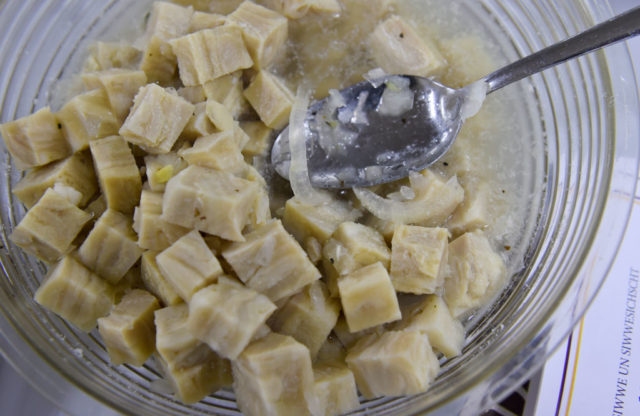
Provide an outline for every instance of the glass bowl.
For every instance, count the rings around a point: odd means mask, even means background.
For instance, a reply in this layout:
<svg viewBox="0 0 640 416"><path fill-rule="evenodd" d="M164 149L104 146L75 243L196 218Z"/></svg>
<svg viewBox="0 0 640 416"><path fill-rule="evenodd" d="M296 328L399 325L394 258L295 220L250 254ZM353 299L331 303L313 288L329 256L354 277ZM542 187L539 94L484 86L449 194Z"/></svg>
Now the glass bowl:
<svg viewBox="0 0 640 416"><path fill-rule="evenodd" d="M526 236L513 251L524 254L524 263L491 308L466 324L469 339L462 355L446 362L429 392L411 397L385 398L368 401L355 414L475 414L488 407L526 380L574 327L606 277L624 233L630 213L638 170L639 93L626 46L617 44L509 87L520 99L512 116L531 133L532 141L522 155L522 168L531 174L523 176L522 187L532 198L527 213ZM0 348L7 359L39 391L70 414L107 414L109 409L132 415L238 414L232 391L222 390L196 405L184 405L162 390L157 370L150 364L140 369L126 366L112 367L96 332L81 333L31 300L46 267L21 252L7 238L26 210L10 193L22 174L14 167L5 148L0 146L0 266ZM60 97L60 87L73 88L59 81L77 68L81 53L89 41L137 30L149 1L24 0L0 2L0 75L1 123L24 116ZM504 64L571 35L613 15L607 3L595 0L572 1L462 0L448 6L456 8L462 19L470 19L492 39ZM428 8L435 0L413 1Z"/></svg>

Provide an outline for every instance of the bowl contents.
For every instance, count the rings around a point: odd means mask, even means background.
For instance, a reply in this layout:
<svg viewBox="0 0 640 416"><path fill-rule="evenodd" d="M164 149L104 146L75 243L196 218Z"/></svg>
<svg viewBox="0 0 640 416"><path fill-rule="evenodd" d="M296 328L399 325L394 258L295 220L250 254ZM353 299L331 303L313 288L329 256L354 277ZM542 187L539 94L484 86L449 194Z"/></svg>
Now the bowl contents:
<svg viewBox="0 0 640 416"><path fill-rule="evenodd" d="M364 398L417 394L427 390L445 361L462 353L465 341L464 323L496 298L522 260L510 250L521 237L524 199L514 171L520 142L495 119L508 114L509 103L492 96L476 116L468 120L449 153L435 165L408 178L372 188L331 192L313 188L309 181L302 123L312 96L320 99L375 72L430 76L456 88L493 69L491 54L482 37L467 33L439 36L411 14L411 1L371 0L205 1L153 2L142 39L132 43L97 42L90 48L80 74L84 89L56 111L46 106L31 115L0 125L0 132L15 165L26 173L12 191L28 210L10 236L14 244L50 265L34 299L84 332L97 330L113 364L157 366L180 401L192 404L225 387L233 387L239 408L246 414L341 414L359 407L358 391ZM266 163L274 135L288 123L291 155L290 184L278 178ZM388 98L384 111L392 113L405 102L401 95Z"/></svg>

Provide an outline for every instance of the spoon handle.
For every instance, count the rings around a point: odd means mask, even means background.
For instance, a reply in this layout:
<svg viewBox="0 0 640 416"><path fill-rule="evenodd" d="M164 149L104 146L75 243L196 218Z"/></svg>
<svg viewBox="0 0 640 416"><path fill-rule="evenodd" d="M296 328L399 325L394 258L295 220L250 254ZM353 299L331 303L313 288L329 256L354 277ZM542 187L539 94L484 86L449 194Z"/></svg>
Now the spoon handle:
<svg viewBox="0 0 640 416"><path fill-rule="evenodd" d="M575 36L545 48L508 65L486 76L484 80L488 85L487 94L514 82L565 61L627 38L640 34L640 6L607 20Z"/></svg>

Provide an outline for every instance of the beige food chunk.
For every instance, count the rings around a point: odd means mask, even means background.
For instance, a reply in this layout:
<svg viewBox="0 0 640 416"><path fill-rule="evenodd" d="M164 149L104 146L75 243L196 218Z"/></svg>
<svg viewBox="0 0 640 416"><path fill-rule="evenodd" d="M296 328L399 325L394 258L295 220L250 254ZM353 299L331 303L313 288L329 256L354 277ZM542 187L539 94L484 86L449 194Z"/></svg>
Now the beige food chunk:
<svg viewBox="0 0 640 416"><path fill-rule="evenodd" d="M462 185L465 191L465 198L462 204L459 205L446 225L451 231L454 236L458 236L466 232L472 231L476 229L482 229L488 226L490 219L489 207L491 198L489 185L485 182Z"/></svg>
<svg viewBox="0 0 640 416"><path fill-rule="evenodd" d="M353 373L350 369L345 366L327 365L314 366L315 393L322 410L319 414L329 416L345 414L360 407L355 380Z"/></svg>
<svg viewBox="0 0 640 416"><path fill-rule="evenodd" d="M309 349L312 360L317 356L318 352L335 325L340 312L340 302L336 299L330 298L328 290L323 282L315 281L293 296L270 318L269 325L273 331L286 335L290 335L303 344Z"/></svg>
<svg viewBox="0 0 640 416"><path fill-rule="evenodd" d="M187 163L176 153L170 151L169 153L156 155L148 155L144 157L147 178L150 189L156 192L163 192L165 189L166 183L174 176L187 167Z"/></svg>
<svg viewBox="0 0 640 416"><path fill-rule="evenodd" d="M250 139L244 147L243 146L242 152L248 162L252 161L254 156L259 156L264 155L269 151L270 147L273 130L260 121L242 121L240 124L240 128L248 135Z"/></svg>
<svg viewBox="0 0 640 416"><path fill-rule="evenodd" d="M166 186L163 202L162 218L168 222L190 228L194 228L233 241L244 241L241 230L248 222L259 185L253 182L236 177L232 174L197 166L190 166L177 175L170 179Z"/></svg>
<svg viewBox="0 0 640 416"><path fill-rule="evenodd" d="M61 127L55 115L50 110L48 106L30 115L0 125L0 133L7 149L15 160L16 166L21 169L37 166L41 166L66 157L71 153L67 143L61 131Z"/></svg>
<svg viewBox="0 0 640 416"><path fill-rule="evenodd" d="M89 203L85 209L85 212L89 213L92 217L92 223L95 223L100 216L105 212L107 208L106 201L103 195L99 194L94 200Z"/></svg>
<svg viewBox="0 0 640 416"><path fill-rule="evenodd" d="M99 332L106 347L112 365L129 364L141 367L155 350L155 336L154 313L160 306L157 299L152 295L144 290L134 289L123 297L121 301L113 308L108 316L98 319Z"/></svg>
<svg viewBox="0 0 640 416"><path fill-rule="evenodd" d="M56 115L62 127L62 132L69 145L73 152L76 152L87 148L90 142L101 138L117 134L120 123L117 117L112 110L106 91L103 89L96 89L76 96L64 105Z"/></svg>
<svg viewBox="0 0 640 416"><path fill-rule="evenodd" d="M186 7L181 7L167 2L158 1L154 2L146 32L147 44L141 62L140 67L146 74L149 82L169 83L175 75L177 64L175 55L168 41L177 37L184 35L189 29L193 13L193 9Z"/></svg>
<svg viewBox="0 0 640 416"><path fill-rule="evenodd" d="M133 103L133 99L140 88L145 85L147 80L146 75L142 70L136 70L116 68L107 70L82 74L82 78L85 85L88 89L104 89L111 109L117 120L121 123L125 120Z"/></svg>
<svg viewBox="0 0 640 416"><path fill-rule="evenodd" d="M218 133L214 133L197 139L191 148L180 151L179 154L189 165L195 165L232 173L237 173L242 171L245 165L244 159L237 144L234 132L233 130L228 130Z"/></svg>
<svg viewBox="0 0 640 416"><path fill-rule="evenodd" d="M444 283L445 269L447 262L447 250L450 233L446 228L434 228L400 225L395 230L392 242L391 261L390 273L392 282L396 291L418 294L436 293L441 289Z"/></svg>
<svg viewBox="0 0 640 416"><path fill-rule="evenodd" d="M417 331L391 331L378 335L371 335L358 341L349 351L346 360L347 364L354 374L358 388L364 397L369 399L381 396L394 396L416 394L426 391L439 372L439 364L435 354L432 350L427 334Z"/></svg>
<svg viewBox="0 0 640 416"><path fill-rule="evenodd" d="M193 230L179 239L157 256L156 261L162 273L184 301L189 301L195 292L208 285L217 281L218 276L223 273L219 262L197 230Z"/></svg>
<svg viewBox="0 0 640 416"><path fill-rule="evenodd" d="M320 273L310 261L304 251L293 237L287 233L279 220L275 220L259 227L245 235L246 241L231 244L222 254L243 282L253 289L264 294L274 302L296 293L305 286L320 278Z"/></svg>
<svg viewBox="0 0 640 416"><path fill-rule="evenodd" d="M394 222L378 218L372 215L368 215L364 221L364 224L377 230L384 238L386 242L390 245L393 237L394 231L397 225Z"/></svg>
<svg viewBox="0 0 640 416"><path fill-rule="evenodd" d="M233 385L239 408L246 416L275 415L283 415L300 416L316 414L318 407L315 395L314 386L313 369L307 348L296 341L291 337L275 333L271 333L266 336L250 344L232 364L234 381Z"/></svg>
<svg viewBox="0 0 640 416"><path fill-rule="evenodd" d="M291 19L298 19L304 17L308 13L310 9L316 2L316 0L261 0L265 5Z"/></svg>
<svg viewBox="0 0 640 416"><path fill-rule="evenodd" d="M424 299L406 308L403 308L403 319L394 326L394 330L420 331L426 333L433 348L442 353L448 358L455 357L461 353L464 342L464 329L462 323L453 317L445 301L439 295L427 295Z"/></svg>
<svg viewBox="0 0 640 416"><path fill-rule="evenodd" d="M338 226L330 239L325 242L322 253L323 268L325 272L325 279L332 296L337 297L338 293L337 282L339 278L360 268L380 261L385 268L389 268L390 252L381 234L371 227L352 222L344 222Z"/></svg>
<svg viewBox="0 0 640 416"><path fill-rule="evenodd" d="M34 168L28 171L24 177L13 187L12 192L27 208L31 208L41 197L47 189L52 187L56 184L60 184L73 188L82 195L78 204L81 208L85 206L98 190L98 185L93 166L90 154L87 152L78 152L63 160L55 162L46 166Z"/></svg>
<svg viewBox="0 0 640 416"><path fill-rule="evenodd" d="M435 173L429 170L424 170L421 174L410 177L411 187L415 194L415 200L425 204L424 215L414 224L429 227L439 226L444 223L446 219L450 216L464 199L464 191L458 182L455 176L450 178L446 181Z"/></svg>
<svg viewBox="0 0 640 416"><path fill-rule="evenodd" d="M185 303L179 305L166 307L155 312L156 337L156 347L160 364L164 373L179 399L185 403L194 403L221 388L231 384L231 371L229 361L224 359L219 356L205 344L196 339L187 328L188 307Z"/></svg>
<svg viewBox="0 0 640 416"><path fill-rule="evenodd" d="M399 16L393 15L378 25L369 38L369 44L371 52L376 62L385 72L393 74L401 74L416 75L425 77L440 74L447 68L447 63L433 42L423 34L418 34L412 26Z"/></svg>
<svg viewBox="0 0 640 416"><path fill-rule="evenodd" d="M243 93L245 97L259 116L264 124L273 129L281 129L287 124L294 97L292 93L284 83L276 76L264 70L261 69Z"/></svg>
<svg viewBox="0 0 640 416"><path fill-rule="evenodd" d="M142 255L141 262L141 278L146 289L156 296L161 302L163 306L172 306L183 302L182 298L181 298L173 287L162 274L157 264L156 259L158 252L152 251L147 251Z"/></svg>
<svg viewBox="0 0 640 416"><path fill-rule="evenodd" d="M112 284L116 284L137 261L142 253L136 242L136 235L132 228L132 222L130 218L112 209L107 209L97 221L89 234L78 250L78 255L83 264Z"/></svg>
<svg viewBox="0 0 640 416"><path fill-rule="evenodd" d="M236 123L234 119L233 115L229 109L224 105L212 99L208 99L206 102L206 114L208 118L215 127L217 129L222 131L226 130L230 130L234 128Z"/></svg>
<svg viewBox="0 0 640 416"><path fill-rule="evenodd" d="M240 27L242 31L243 38L254 64L258 68L263 68L268 67L283 50L287 39L288 29L287 19L282 15L250 1L244 1L236 10L227 17L227 21Z"/></svg>
<svg viewBox="0 0 640 416"><path fill-rule="evenodd" d="M276 307L267 297L230 279L221 277L216 284L210 285L196 292L189 302L189 317L187 323L188 328L197 338L206 343L215 351L223 357L234 360L246 347Z"/></svg>
<svg viewBox="0 0 640 416"><path fill-rule="evenodd" d="M377 262L371 265L363 267L338 279L338 287L343 311L350 331L354 332L397 320L401 318L401 314L396 294L387 271L381 263Z"/></svg>
<svg viewBox="0 0 640 416"><path fill-rule="evenodd" d="M91 142L90 147L101 190L106 199L108 207L122 212L126 214L132 213L134 208L138 204L142 187L141 177L131 150L125 140L117 135Z"/></svg>
<svg viewBox="0 0 640 416"><path fill-rule="evenodd" d="M134 216L134 228L138 235L138 245L140 248L158 251L164 250L170 246L180 238L189 232L188 228L173 224L163 220L161 216L162 212L163 194L147 190L143 190L140 199L140 205L136 208Z"/></svg>
<svg viewBox="0 0 640 416"><path fill-rule="evenodd" d="M140 263L138 262L129 269L125 275L117 284L113 285L114 291L114 298L116 304L120 302L125 295L129 293L133 290L138 289L144 290L145 288L144 284L141 278L141 270Z"/></svg>
<svg viewBox="0 0 640 416"><path fill-rule="evenodd" d="M217 0L213 1L209 0L171 0L171 2L185 6L192 6L195 10L205 12L216 13L225 15L232 12L243 0Z"/></svg>
<svg viewBox="0 0 640 416"><path fill-rule="evenodd" d="M185 100L174 92L154 84L149 84L139 90L134 99L134 105L120 130L120 134L128 141L140 147L150 153L168 153L176 141L192 115L195 109L194 105Z"/></svg>
<svg viewBox="0 0 640 416"><path fill-rule="evenodd" d="M83 65L83 72L92 72L108 70L114 68L123 68L132 69L136 67L141 55L141 51L129 44L122 42L104 42L98 41L88 47L89 53Z"/></svg>
<svg viewBox="0 0 640 416"><path fill-rule="evenodd" d="M309 258L314 265L318 264L322 258L322 251L323 247L321 243L316 238L312 237L307 237L303 243L303 247Z"/></svg>
<svg viewBox="0 0 640 416"><path fill-rule="evenodd" d="M347 202L334 200L324 204L318 205L314 205L306 203L294 197L290 199L286 202L282 221L286 229L300 242L304 242L307 237L311 236L323 243L327 240L340 224L346 221L354 221L361 215L360 211L352 209Z"/></svg>
<svg viewBox="0 0 640 416"><path fill-rule="evenodd" d="M216 13L210 13L199 11L195 11L192 16L189 28L187 33L191 33L206 29L208 29L223 25L226 21L226 17L220 14Z"/></svg>
<svg viewBox="0 0 640 416"><path fill-rule="evenodd" d="M198 86L180 87L177 91L178 95L185 99L193 104L197 104L206 101L206 96L202 85L196 85Z"/></svg>
<svg viewBox="0 0 640 416"><path fill-rule="evenodd" d="M67 255L54 265L42 282L35 293L34 298L36 302L68 321L83 331L90 332L96 325L97 319L110 313L113 303L113 287L85 267L71 256Z"/></svg>
<svg viewBox="0 0 640 416"><path fill-rule="evenodd" d="M503 259L493 249L482 231L478 230L466 233L449 243L449 261L450 273L445 280L444 298L454 317L458 318L471 310L487 303L491 297L495 295L502 286L506 275L506 269Z"/></svg>
<svg viewBox="0 0 640 416"><path fill-rule="evenodd" d="M234 118L237 118L246 111L249 105L243 95L243 88L242 71L239 70L215 79L204 84L203 88L206 98L216 101L224 105L230 111Z"/></svg>
<svg viewBox="0 0 640 416"><path fill-rule="evenodd" d="M42 260L49 262L54 262L72 249L72 243L85 224L90 220L91 216L76 206L63 196L49 188L40 199L27 213L12 232L10 239L18 246L27 252Z"/></svg>
<svg viewBox="0 0 640 416"><path fill-rule="evenodd" d="M317 13L323 13L338 14L341 12L342 8L340 4L339 0L314 0L310 6L310 10Z"/></svg>
<svg viewBox="0 0 640 416"><path fill-rule="evenodd" d="M181 133L179 138L190 142L194 141L200 137L206 136L215 132L218 130L207 115L205 102L201 102L196 104L195 104L193 112Z"/></svg>
<svg viewBox="0 0 640 416"><path fill-rule="evenodd" d="M185 86L200 85L237 70L248 68L252 66L253 62L245 46L240 29L234 26L226 25L210 29L206 29L177 38L170 41L173 51L177 56L180 78Z"/></svg>

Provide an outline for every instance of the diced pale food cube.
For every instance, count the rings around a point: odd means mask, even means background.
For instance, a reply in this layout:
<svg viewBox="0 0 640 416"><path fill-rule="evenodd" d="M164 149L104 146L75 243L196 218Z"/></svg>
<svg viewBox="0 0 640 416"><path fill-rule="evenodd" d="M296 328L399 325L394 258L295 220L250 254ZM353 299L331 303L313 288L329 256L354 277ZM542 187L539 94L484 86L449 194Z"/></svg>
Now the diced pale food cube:
<svg viewBox="0 0 640 416"><path fill-rule="evenodd" d="M274 302L296 293L305 286L320 278L320 273L311 262L299 244L291 235L287 233L279 220L274 220L266 224L258 227L250 233L245 235L246 241L231 244L222 254L241 280L248 286L264 294Z"/></svg>
<svg viewBox="0 0 640 416"><path fill-rule="evenodd" d="M215 351L223 357L231 359L236 359L249 343L276 307L267 297L239 283L236 283L222 276L217 283L208 286L195 293L189 303L189 317L187 323L188 328L197 338L206 343Z"/></svg>
<svg viewBox="0 0 640 416"><path fill-rule="evenodd" d="M369 399L382 396L394 396L416 394L426 391L439 372L439 363L432 349L427 335L418 331L390 331L379 335L371 335L360 340L349 350L346 360L347 364L354 374L358 388L365 398Z"/></svg>
<svg viewBox="0 0 640 416"><path fill-rule="evenodd" d="M391 280L387 271L381 263L377 262L371 265L363 267L338 279L338 287L343 311L350 331L355 332L382 324L395 321L401 318L401 314L397 298Z"/></svg>
<svg viewBox="0 0 640 416"><path fill-rule="evenodd" d="M171 179L167 183L163 200L162 218L171 223L195 229L233 241L244 241L242 230L249 220L259 186L254 182L239 178L227 172L222 172L198 166L189 166Z"/></svg>

